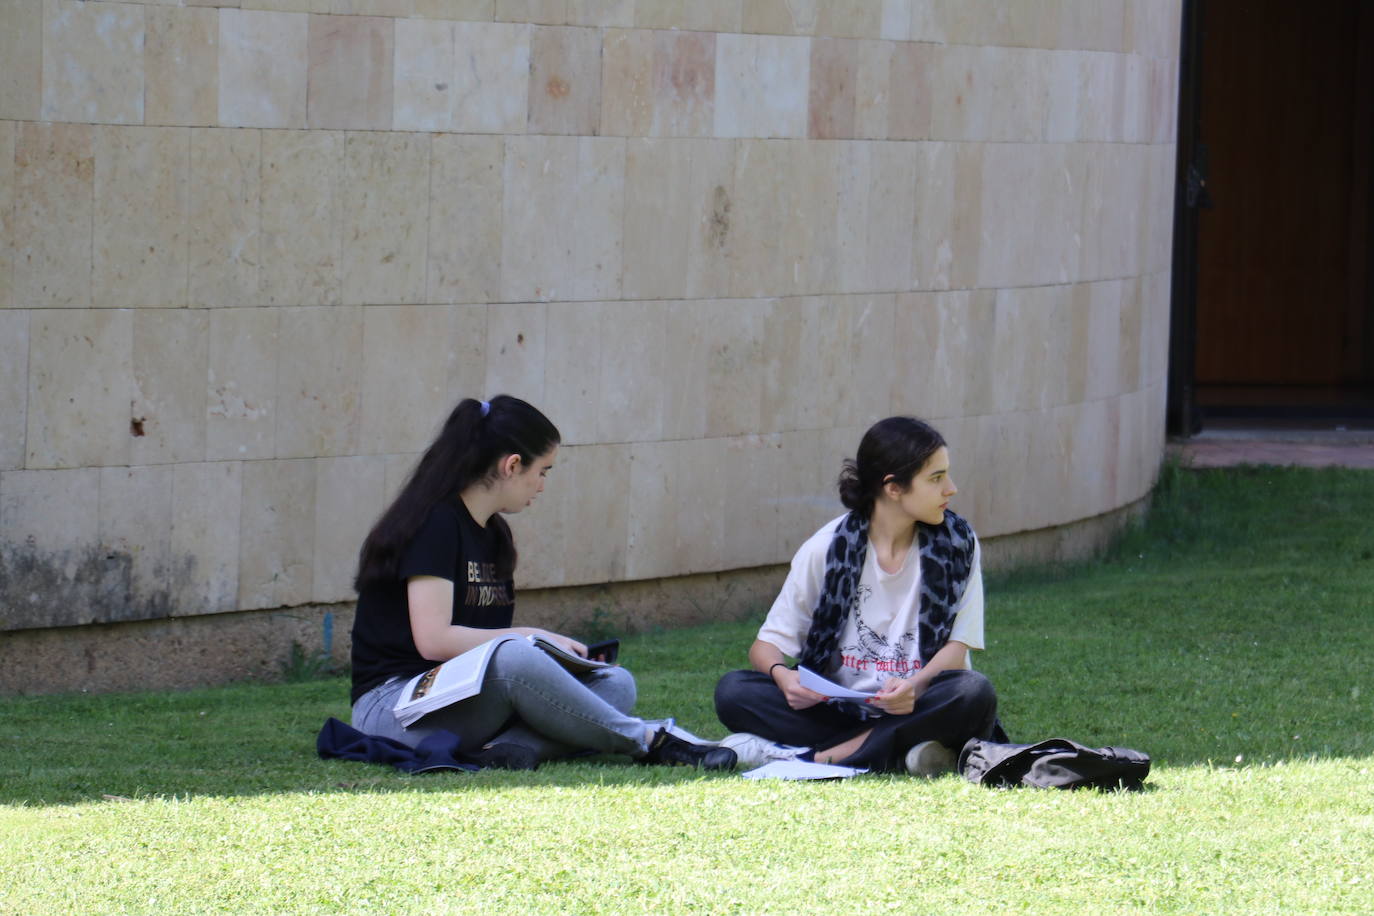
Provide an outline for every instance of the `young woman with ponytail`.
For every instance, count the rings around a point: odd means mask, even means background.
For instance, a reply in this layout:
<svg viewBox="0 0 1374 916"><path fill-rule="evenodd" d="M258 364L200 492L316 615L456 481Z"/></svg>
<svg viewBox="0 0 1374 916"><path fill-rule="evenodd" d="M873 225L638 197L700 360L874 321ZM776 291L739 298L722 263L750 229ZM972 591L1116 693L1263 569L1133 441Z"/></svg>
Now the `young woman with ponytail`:
<svg viewBox="0 0 1374 916"><path fill-rule="evenodd" d="M458 404L396 498L370 532L361 549L355 586L360 596L352 632L352 725L363 733L395 739L413 747L438 728L458 734L461 752L480 765L531 770L541 761L585 750L627 754L647 762L721 768L733 767L736 755L727 749L691 743L631 715L637 694L633 677L622 667L601 668L578 679L525 639L504 642L493 652L480 693L424 716L409 727L402 727L392 712L399 691L410 677L503 634L539 635L583 657L587 647L570 637L533 627L513 627L516 548L503 514L523 511L541 493L561 440L557 429L541 412L519 398L500 394L489 401L465 399Z"/></svg>
<svg viewBox="0 0 1374 916"><path fill-rule="evenodd" d="M863 437L855 460L845 462L838 482L841 501L849 511L821 528L797 550L786 580L748 654L753 669L727 673L718 684L715 699L718 717L734 733L721 742L736 751L742 766L791 757L927 776L950 771L959 748L971 737L1006 739L997 723L995 692L986 678L970 669L969 650L983 648L983 597L978 540L967 522L947 508L955 492L947 444L936 430L914 417L892 417L876 423ZM866 701L832 699L800 684L799 665L849 689L877 694Z"/></svg>

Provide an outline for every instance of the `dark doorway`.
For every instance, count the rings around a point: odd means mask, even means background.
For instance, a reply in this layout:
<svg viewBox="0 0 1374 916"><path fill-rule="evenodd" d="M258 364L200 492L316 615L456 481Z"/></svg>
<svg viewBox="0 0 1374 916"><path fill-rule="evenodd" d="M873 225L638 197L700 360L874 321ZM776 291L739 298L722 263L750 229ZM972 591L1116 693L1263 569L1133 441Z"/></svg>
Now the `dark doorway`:
<svg viewBox="0 0 1374 916"><path fill-rule="evenodd" d="M1371 192L1374 132L1374 4L1359 0L1295 3L1290 0L1185 0L1180 82L1179 159L1169 420L1172 433L1190 434L1219 421L1241 418L1251 421L1374 421L1374 288L1370 271L1374 196Z"/></svg>

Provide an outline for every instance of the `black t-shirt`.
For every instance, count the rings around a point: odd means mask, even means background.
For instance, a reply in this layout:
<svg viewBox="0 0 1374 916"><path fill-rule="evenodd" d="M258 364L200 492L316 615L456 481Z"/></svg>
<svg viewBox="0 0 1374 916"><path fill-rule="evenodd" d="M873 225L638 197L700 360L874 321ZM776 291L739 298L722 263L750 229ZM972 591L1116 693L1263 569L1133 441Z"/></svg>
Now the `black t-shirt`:
<svg viewBox="0 0 1374 916"><path fill-rule="evenodd" d="M394 676L408 678L433 666L436 661L423 658L415 647L409 619L406 585L408 577L424 575L440 577L454 583L453 625L483 628L503 628L511 626L514 605L513 580L497 578L495 561L501 536L491 527L483 528L475 522L460 499L436 505L401 556L396 580L367 586L359 596L352 633L352 701Z"/></svg>

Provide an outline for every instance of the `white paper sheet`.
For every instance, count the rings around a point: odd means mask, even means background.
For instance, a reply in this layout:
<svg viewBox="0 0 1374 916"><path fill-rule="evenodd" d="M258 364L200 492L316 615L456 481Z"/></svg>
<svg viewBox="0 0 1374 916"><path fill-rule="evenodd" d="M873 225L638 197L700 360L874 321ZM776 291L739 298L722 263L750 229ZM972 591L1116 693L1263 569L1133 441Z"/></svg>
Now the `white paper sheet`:
<svg viewBox="0 0 1374 916"><path fill-rule="evenodd" d="M740 774L746 779L763 779L806 780L846 778L869 771L865 768L857 768L835 765L793 760L777 760Z"/></svg>
<svg viewBox="0 0 1374 916"><path fill-rule="evenodd" d="M829 680L803 666L799 666L798 670L801 685L825 696L833 698L866 699L876 696L876 693L856 691Z"/></svg>

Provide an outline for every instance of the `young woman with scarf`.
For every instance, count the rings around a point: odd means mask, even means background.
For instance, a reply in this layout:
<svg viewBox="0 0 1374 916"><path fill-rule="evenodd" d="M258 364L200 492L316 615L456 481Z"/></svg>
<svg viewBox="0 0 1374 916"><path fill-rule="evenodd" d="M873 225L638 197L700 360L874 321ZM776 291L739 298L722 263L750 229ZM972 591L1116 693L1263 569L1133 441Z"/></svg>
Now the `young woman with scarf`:
<svg viewBox="0 0 1374 916"><path fill-rule="evenodd" d="M733 733L721 743L737 752L741 765L754 766L775 759L795 758L923 775L952 771L957 752L970 737L1006 739L996 721L996 696L989 680L969 667L969 650L983 648L983 597L978 540L967 522L947 507L955 492L947 444L936 430L914 417L892 417L876 423L862 438L855 461L846 461L838 482L841 502L850 511L822 527L796 553L786 580L748 654L753 669L726 673L714 693L718 717ZM866 700L833 699L800 684L800 666L845 687L875 695Z"/></svg>
<svg viewBox="0 0 1374 916"><path fill-rule="evenodd" d="M503 395L484 401L464 399L456 406L397 497L365 538L355 583L359 596L352 634L352 721L359 731L396 740L413 747L438 728L458 734L461 752L478 765L531 770L541 761L583 750L627 754L645 762L728 769L736 763L731 750L687 742L670 730L631 715L637 691L632 675L622 667L601 668L576 678L528 640L506 640L493 652L479 694L428 714L407 728L391 712L401 688L411 677L503 634L538 635L582 657L587 647L572 638L538 628L513 626L516 547L503 515L523 511L542 492L561 440L558 430L541 412L519 398Z"/></svg>

